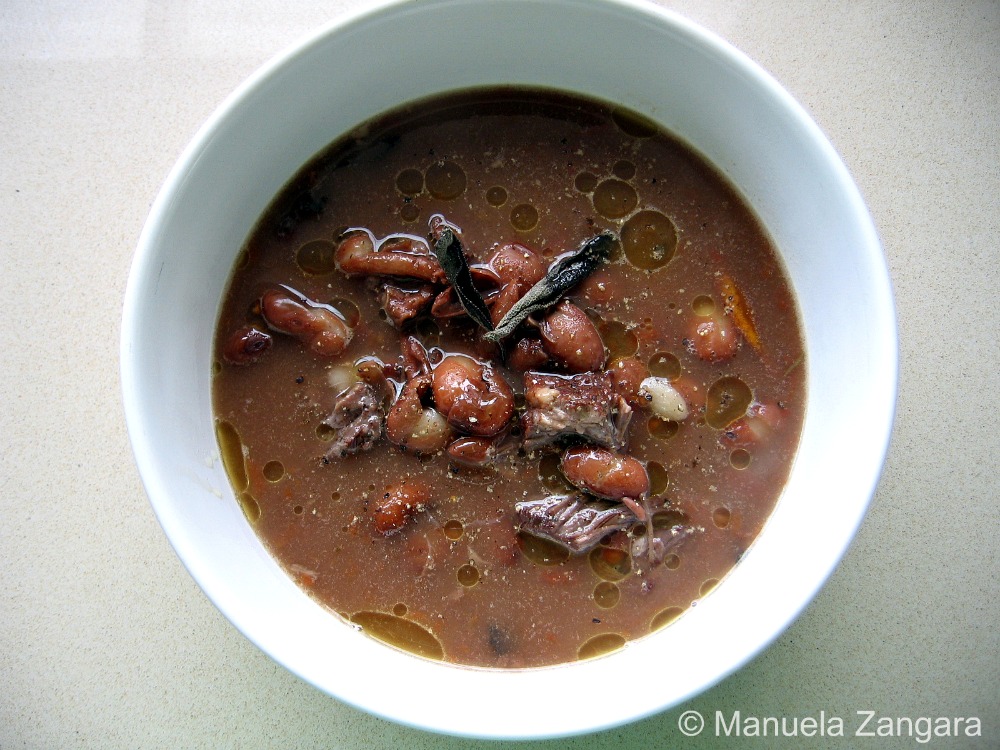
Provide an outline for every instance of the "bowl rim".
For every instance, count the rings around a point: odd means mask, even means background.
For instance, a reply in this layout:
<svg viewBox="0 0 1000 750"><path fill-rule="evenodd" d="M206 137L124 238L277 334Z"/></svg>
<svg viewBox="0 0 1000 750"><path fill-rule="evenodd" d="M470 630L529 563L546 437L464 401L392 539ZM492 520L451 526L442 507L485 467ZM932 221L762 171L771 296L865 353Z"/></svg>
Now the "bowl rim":
<svg viewBox="0 0 1000 750"><path fill-rule="evenodd" d="M872 219L854 182L834 148L803 107L757 63L712 32L666 8L641 0L547 0L544 4L580 7L600 5L631 15L643 23L665 24L704 48L724 64L740 71L757 90L783 109L806 138L822 152L823 158L854 211L854 216L870 250L865 271L881 314L877 321L884 340L892 344L880 353L878 389L882 392L884 409L878 418L877 447L866 470L866 500L856 505L839 552L826 560L822 574L811 580L797 606L787 609L767 637L758 639L740 660L730 662L685 697L663 705L646 704L636 711L619 713L610 721L591 716L582 717L578 728L525 732L512 725L506 730L494 728L484 733L472 728L443 727L433 719L400 714L391 707L377 706L355 696L331 690L275 654L238 611L224 584L201 565L197 551L188 545L181 518L168 511L170 502L156 478L162 470L149 439L142 383L138 382L133 343L141 334L144 296L155 282L157 243L172 206L194 167L213 143L224 123L276 73L340 34L352 31L392 14L468 4L472 0L426 0L416 4L401 0L378 0L332 19L272 58L227 96L191 139L169 173L152 206L140 236L127 283L122 314L120 372L125 417L136 464L155 513L177 555L206 595L242 633L273 659L323 691L362 710L416 728L472 738L517 739L569 736L604 730L636 721L676 706L710 688L744 666L777 639L815 598L849 548L872 500L890 444L898 387L898 337L892 291L887 267ZM504 0L505 5L536 6L538 0ZM469 670L474 668L445 665L450 669ZM566 665L555 665L541 670L560 669ZM506 673L483 669L493 676Z"/></svg>

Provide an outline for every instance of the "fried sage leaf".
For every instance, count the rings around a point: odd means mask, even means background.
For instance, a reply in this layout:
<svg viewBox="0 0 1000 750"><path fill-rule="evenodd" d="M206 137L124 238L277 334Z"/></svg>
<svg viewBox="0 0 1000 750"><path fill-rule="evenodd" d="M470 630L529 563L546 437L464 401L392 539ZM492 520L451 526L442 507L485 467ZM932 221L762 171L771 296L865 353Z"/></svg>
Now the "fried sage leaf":
<svg viewBox="0 0 1000 750"><path fill-rule="evenodd" d="M434 252L463 308L473 320L488 331L493 331L493 326L489 311L481 295L474 285L469 267L461 243L453 229L442 221L431 228L436 239L433 246Z"/></svg>
<svg viewBox="0 0 1000 750"><path fill-rule="evenodd" d="M548 308L559 301L565 293L582 281L599 266L609 258L615 238L610 232L603 232L587 240L575 251L563 255L550 266L544 278L533 286L508 312L493 330L485 334L484 338L497 344L511 334L532 313Z"/></svg>

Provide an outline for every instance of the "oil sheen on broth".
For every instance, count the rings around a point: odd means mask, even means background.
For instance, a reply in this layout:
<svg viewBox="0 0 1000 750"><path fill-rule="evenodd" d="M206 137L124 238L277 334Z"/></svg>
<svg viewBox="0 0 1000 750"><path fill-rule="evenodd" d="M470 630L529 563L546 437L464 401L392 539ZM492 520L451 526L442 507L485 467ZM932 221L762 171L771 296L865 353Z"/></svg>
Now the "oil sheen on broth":
<svg viewBox="0 0 1000 750"><path fill-rule="evenodd" d="M667 625L720 582L759 533L787 477L803 419L805 367L797 310L779 259L763 229L734 190L700 156L637 116L600 103L554 92L489 89L439 97L394 111L334 143L297 174L263 215L239 257L218 319L213 396L220 450L238 499L257 534L291 577L317 600L381 640L427 657L486 667L538 666L597 656ZM477 296L493 326L537 283L545 283L555 260L591 240L607 253L581 281L515 324L513 332L495 346L462 302ZM450 235L465 254L465 281L445 273L434 252Z"/></svg>

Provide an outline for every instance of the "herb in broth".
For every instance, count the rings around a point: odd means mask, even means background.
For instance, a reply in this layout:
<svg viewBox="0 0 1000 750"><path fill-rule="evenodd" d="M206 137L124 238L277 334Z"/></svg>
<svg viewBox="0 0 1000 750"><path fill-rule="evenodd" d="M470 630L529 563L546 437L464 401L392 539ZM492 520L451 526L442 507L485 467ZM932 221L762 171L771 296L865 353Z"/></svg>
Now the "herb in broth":
<svg viewBox="0 0 1000 750"><path fill-rule="evenodd" d="M696 153L636 115L576 96L524 89L490 89L438 97L389 113L364 127L365 137L334 142L283 189L255 228L233 273L218 321L213 399L224 461L249 522L285 570L317 600L387 644L433 659L489 667L531 667L599 656L670 623L723 580L760 531L785 482L802 422L805 371L797 309L776 250L741 197Z"/></svg>
<svg viewBox="0 0 1000 750"><path fill-rule="evenodd" d="M577 251L557 258L548 268L544 277L530 288L506 313L495 328L483 336L486 340L497 343L511 334L529 315L544 310L558 302L566 292L579 284L602 263L609 258L614 237L609 233L605 233L586 240Z"/></svg>
<svg viewBox="0 0 1000 750"><path fill-rule="evenodd" d="M454 229L448 226L442 217L432 217L431 234L435 235L434 252L445 273L447 278L466 313L477 323L488 331L493 331L493 326L487 306L480 293L475 287L464 251Z"/></svg>

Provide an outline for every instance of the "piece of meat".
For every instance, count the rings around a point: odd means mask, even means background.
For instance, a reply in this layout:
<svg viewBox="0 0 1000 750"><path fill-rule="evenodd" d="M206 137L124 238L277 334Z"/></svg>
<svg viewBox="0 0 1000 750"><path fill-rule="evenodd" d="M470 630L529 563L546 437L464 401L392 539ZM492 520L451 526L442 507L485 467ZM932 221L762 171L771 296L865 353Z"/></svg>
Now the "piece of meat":
<svg viewBox="0 0 1000 750"><path fill-rule="evenodd" d="M564 436L579 436L599 445L621 451L625 446L625 438L632 411L626 401L616 393L610 373L604 371L565 376L527 371L524 376L524 394L527 407L521 419L525 449L529 451L555 441Z"/></svg>
<svg viewBox="0 0 1000 750"><path fill-rule="evenodd" d="M519 531L553 541L575 554L589 551L608 535L614 532L628 529L638 522L636 516L623 505L586 500L579 494L549 496L540 499L520 502L515 504L516 523Z"/></svg>
<svg viewBox="0 0 1000 750"><path fill-rule="evenodd" d="M433 369L427 350L417 337L411 335L402 337L400 341L403 371L407 380L420 376L431 374Z"/></svg>
<svg viewBox="0 0 1000 750"><path fill-rule="evenodd" d="M385 417L381 402L375 389L368 383L358 382L338 397L330 415L323 420L323 424L333 429L335 434L326 455L328 459L366 451L373 447L383 434Z"/></svg>
<svg viewBox="0 0 1000 750"><path fill-rule="evenodd" d="M669 553L686 540L703 529L687 523L678 523L662 528L647 528L646 534L636 536L632 543L631 552L633 558L638 559L646 558L650 566L659 565Z"/></svg>
<svg viewBox="0 0 1000 750"><path fill-rule="evenodd" d="M377 298L381 307L384 311L392 324L399 330L408 321L415 318L429 308L435 297L435 287L430 284L404 285L381 281L376 286Z"/></svg>

